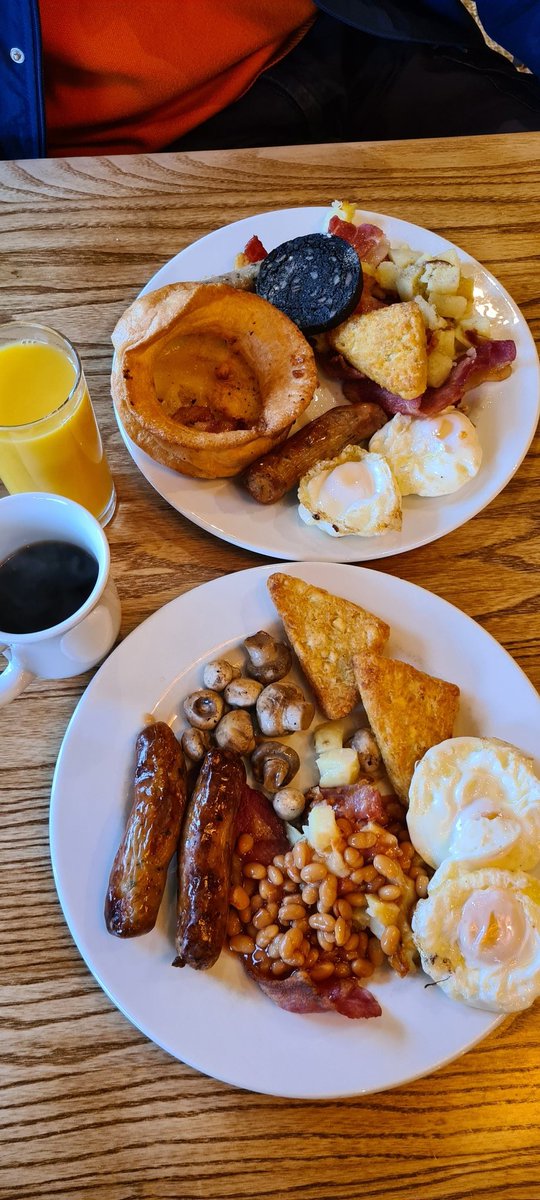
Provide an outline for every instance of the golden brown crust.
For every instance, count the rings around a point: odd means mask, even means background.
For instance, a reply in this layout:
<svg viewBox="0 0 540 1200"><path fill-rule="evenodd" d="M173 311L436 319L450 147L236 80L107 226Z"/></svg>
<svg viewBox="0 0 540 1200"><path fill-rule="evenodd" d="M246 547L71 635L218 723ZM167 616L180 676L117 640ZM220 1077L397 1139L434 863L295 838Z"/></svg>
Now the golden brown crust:
<svg viewBox="0 0 540 1200"><path fill-rule="evenodd" d="M313 351L299 330L286 316L260 297L223 284L183 283L168 286L136 300L120 319L112 335L115 352L110 388L121 422L131 438L156 460L182 473L206 479L235 475L286 437L293 423L310 403L317 381ZM158 393L157 375L168 367L170 372L167 402ZM174 355L180 355L180 365L175 368ZM177 408L173 403L178 382Z"/></svg>
<svg viewBox="0 0 540 1200"><path fill-rule="evenodd" d="M324 457L330 457L340 452L347 443L367 439L387 422L387 416L376 404L360 402L334 407L305 425L276 450L269 453L259 461L254 462L247 472L244 481L247 491L261 504L273 503L282 498L290 488L298 484L302 476Z"/></svg>
<svg viewBox="0 0 540 1200"><path fill-rule="evenodd" d="M427 353L425 325L418 306L414 301L398 303L363 314L353 315L329 334L329 339L334 348L359 370L382 387L404 399L413 399L422 394L427 386Z"/></svg>
<svg viewBox="0 0 540 1200"><path fill-rule="evenodd" d="M459 705L460 690L457 686L424 673L402 661L384 658L377 654L366 653L354 656L353 665L361 699L378 745L389 777L399 797L406 803L415 764L434 745L451 737Z"/></svg>
<svg viewBox="0 0 540 1200"><path fill-rule="evenodd" d="M150 931L155 923L163 895L169 865L177 846L186 799L186 769L181 747L168 725L163 722L154 722L145 727L138 736L136 750L137 757L133 804L122 841L117 852L111 871L105 903L105 920L109 932L120 937L138 936Z"/></svg>
<svg viewBox="0 0 540 1200"><path fill-rule="evenodd" d="M287 635L325 715L331 720L346 716L358 702L359 696L352 664L353 655L368 651L382 650L391 632L386 623L354 603L332 595L325 590L306 583L300 579L277 572L269 577L266 585L283 622Z"/></svg>

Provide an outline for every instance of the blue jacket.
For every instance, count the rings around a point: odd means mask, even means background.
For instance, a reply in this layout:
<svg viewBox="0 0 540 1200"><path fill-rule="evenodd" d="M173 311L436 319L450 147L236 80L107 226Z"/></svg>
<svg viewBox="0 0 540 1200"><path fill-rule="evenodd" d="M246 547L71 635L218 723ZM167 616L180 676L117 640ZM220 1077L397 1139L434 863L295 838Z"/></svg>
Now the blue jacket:
<svg viewBox="0 0 540 1200"><path fill-rule="evenodd" d="M42 157L46 155L46 140L41 41L38 0L0 0L0 158ZM383 38L427 44L458 46L467 49L478 47L483 42L474 22L458 0L320 0L315 1L321 10L358 29ZM477 0L477 9L484 27L490 36L522 62L536 75L540 75L540 0Z"/></svg>

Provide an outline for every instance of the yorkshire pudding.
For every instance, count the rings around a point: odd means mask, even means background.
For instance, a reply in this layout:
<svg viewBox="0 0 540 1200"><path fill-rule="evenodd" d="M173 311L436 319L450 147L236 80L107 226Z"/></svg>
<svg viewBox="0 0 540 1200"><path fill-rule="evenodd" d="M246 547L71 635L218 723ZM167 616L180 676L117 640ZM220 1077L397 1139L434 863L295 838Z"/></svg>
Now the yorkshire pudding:
<svg viewBox="0 0 540 1200"><path fill-rule="evenodd" d="M179 283L158 290L136 300L121 317L111 337L116 351L111 383L112 394L120 418L129 436L154 459L187 475L203 478L234 476L285 438L294 422L310 403L317 381L315 362L311 347L291 320L262 298L223 284Z"/></svg>

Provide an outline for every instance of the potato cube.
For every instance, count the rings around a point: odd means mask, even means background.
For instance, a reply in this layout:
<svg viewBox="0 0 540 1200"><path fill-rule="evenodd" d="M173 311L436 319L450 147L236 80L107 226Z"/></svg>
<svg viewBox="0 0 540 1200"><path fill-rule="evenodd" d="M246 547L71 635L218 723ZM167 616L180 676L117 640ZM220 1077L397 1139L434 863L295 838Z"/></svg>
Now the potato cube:
<svg viewBox="0 0 540 1200"><path fill-rule="evenodd" d="M433 330L441 329L445 328L445 320L439 316L433 305L429 303L419 294L414 296L414 300L420 309L425 324L428 329Z"/></svg>
<svg viewBox="0 0 540 1200"><path fill-rule="evenodd" d="M471 330L483 336L489 336L491 331L490 322L484 315L477 313L471 317L467 317L461 320L461 326L463 330Z"/></svg>
<svg viewBox="0 0 540 1200"><path fill-rule="evenodd" d="M438 387L442 385L448 377L453 364L452 358L436 350L432 350L428 355L427 370L427 382L429 387Z"/></svg>
<svg viewBox="0 0 540 1200"><path fill-rule="evenodd" d="M401 300L408 301L414 298L414 296L420 292L420 280L422 268L416 264L412 264L398 271L396 283L397 291Z"/></svg>
<svg viewBox="0 0 540 1200"><path fill-rule="evenodd" d="M441 260L433 260L424 265L421 281L426 287L429 298L432 292L442 293L450 295L456 294L460 280L460 272L459 267Z"/></svg>
<svg viewBox="0 0 540 1200"><path fill-rule="evenodd" d="M407 245L403 244L392 247L389 252L389 259L393 262L401 269L412 264L417 260L418 256L417 252L413 250Z"/></svg>
<svg viewBox="0 0 540 1200"><path fill-rule="evenodd" d="M445 355L453 359L455 355L455 334L454 330L449 328L435 331L430 344L431 350L436 350Z"/></svg>
<svg viewBox="0 0 540 1200"><path fill-rule="evenodd" d="M465 297L457 295L451 295L435 291L430 291L429 298L439 316L459 320L464 316L467 306L467 301Z"/></svg>
<svg viewBox="0 0 540 1200"><path fill-rule="evenodd" d="M474 277L461 273L457 294L460 295L465 296L467 300L472 300L474 295Z"/></svg>
<svg viewBox="0 0 540 1200"><path fill-rule="evenodd" d="M350 747L341 750L324 752L317 757L316 764L319 771L321 787L335 787L355 783L358 779L360 774L359 759L356 751Z"/></svg>
<svg viewBox="0 0 540 1200"><path fill-rule="evenodd" d="M375 278L378 284L386 291L397 291L397 286L396 282L398 273L398 267L394 262L388 261L384 261L378 265L375 271Z"/></svg>

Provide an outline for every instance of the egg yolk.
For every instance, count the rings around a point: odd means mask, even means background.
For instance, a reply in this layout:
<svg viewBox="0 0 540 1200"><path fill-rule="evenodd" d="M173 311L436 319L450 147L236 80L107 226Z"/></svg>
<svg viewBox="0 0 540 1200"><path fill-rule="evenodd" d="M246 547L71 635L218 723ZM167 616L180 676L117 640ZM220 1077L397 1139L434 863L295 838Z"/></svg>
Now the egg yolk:
<svg viewBox="0 0 540 1200"><path fill-rule="evenodd" d="M354 505L371 499L376 493L375 481L368 467L362 461L350 461L342 464L324 475L321 480L315 479L311 486L313 500L331 519L336 518L345 513Z"/></svg>
<svg viewBox="0 0 540 1200"><path fill-rule="evenodd" d="M504 963L517 959L524 947L528 931L527 923L522 909L515 898L499 888L491 887L479 892L472 893L464 904L458 929L458 943L466 961L479 967Z"/></svg>

